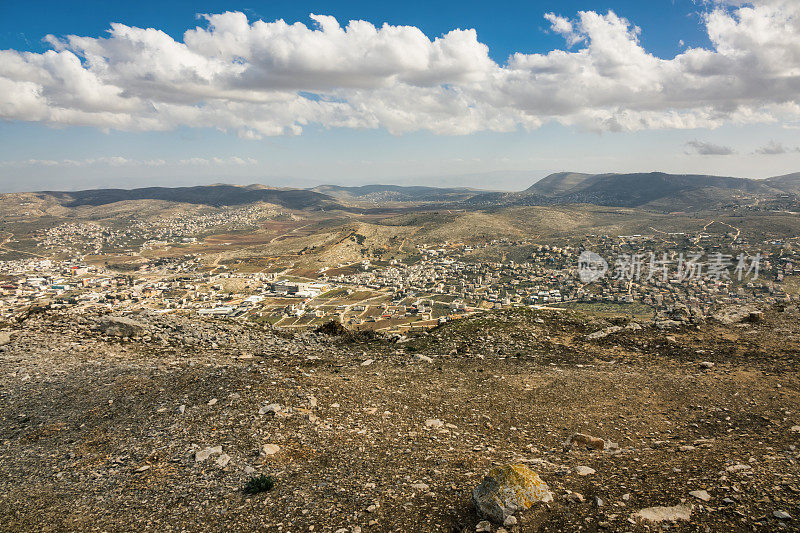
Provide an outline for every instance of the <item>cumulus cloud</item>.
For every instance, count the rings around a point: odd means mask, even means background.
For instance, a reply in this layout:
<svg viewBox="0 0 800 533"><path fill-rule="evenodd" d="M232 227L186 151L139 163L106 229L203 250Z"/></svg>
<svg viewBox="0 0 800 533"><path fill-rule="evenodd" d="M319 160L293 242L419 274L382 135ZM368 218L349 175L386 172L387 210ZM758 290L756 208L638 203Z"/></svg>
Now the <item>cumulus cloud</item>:
<svg viewBox="0 0 800 533"><path fill-rule="evenodd" d="M703 141L695 140L686 143L686 154L694 154L706 156L718 156L731 155L736 153L735 150L730 147Z"/></svg>
<svg viewBox="0 0 800 533"><path fill-rule="evenodd" d="M766 145L755 150L755 153L761 155L779 155L788 153L793 152L800 152L800 147L787 147L782 143L771 140Z"/></svg>
<svg viewBox="0 0 800 533"><path fill-rule="evenodd" d="M77 160L67 159L56 160L32 159L0 162L0 166L11 167L83 167L96 166L129 167L197 166L239 166L254 165L259 162L253 158L241 158L236 156L228 157L193 158L170 161L162 159L132 159L119 156L91 158Z"/></svg>
<svg viewBox="0 0 800 533"><path fill-rule="evenodd" d="M252 21L239 12L204 15L203 23L176 40L158 29L112 24L107 37L47 36L51 49L42 53L0 50L0 118L58 125L82 125L132 131L168 130L181 126L211 128L232 132L245 139L298 134L311 124L327 128L383 128L394 134L422 130L445 134L534 129L551 122L597 131L628 131L663 128L713 128L727 123L800 122L800 2L784 0L758 0L754 2L712 2L703 19L712 47L685 49L673 58L660 58L646 51L638 40L642 30L619 14L584 11L571 18L551 12L544 15L552 31L563 36L566 47L541 54L514 54L503 64L496 64L474 30L454 30L432 39L415 27L352 21L344 25L329 15L311 14L312 24Z"/></svg>

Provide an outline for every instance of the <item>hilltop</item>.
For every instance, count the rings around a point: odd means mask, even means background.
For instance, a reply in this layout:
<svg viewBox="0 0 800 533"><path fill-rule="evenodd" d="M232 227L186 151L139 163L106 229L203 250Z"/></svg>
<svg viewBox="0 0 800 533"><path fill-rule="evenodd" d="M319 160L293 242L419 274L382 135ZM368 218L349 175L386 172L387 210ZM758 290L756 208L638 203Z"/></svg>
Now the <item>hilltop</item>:
<svg viewBox="0 0 800 533"><path fill-rule="evenodd" d="M477 195L468 201L473 205L541 205L581 203L620 207L631 207L664 211L708 209L725 205L752 205L763 199L797 192L800 182L800 175L796 174L762 180L692 174L684 175L668 174L660 172L617 174L592 174L561 172L547 176L524 191L513 193L493 193Z"/></svg>

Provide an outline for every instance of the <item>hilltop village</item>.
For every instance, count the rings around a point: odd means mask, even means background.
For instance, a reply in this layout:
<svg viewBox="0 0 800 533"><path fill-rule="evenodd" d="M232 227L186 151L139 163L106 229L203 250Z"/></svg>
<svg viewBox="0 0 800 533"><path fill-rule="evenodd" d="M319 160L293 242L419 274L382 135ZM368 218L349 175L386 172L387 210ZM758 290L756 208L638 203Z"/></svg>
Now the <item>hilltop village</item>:
<svg viewBox="0 0 800 533"><path fill-rule="evenodd" d="M557 246L502 239L470 244L445 242L434 245L419 244L409 257L386 260L380 257L366 258L359 262L320 268L313 277L301 275L291 268L275 271L248 272L224 265L209 264L195 253L146 261L131 272L121 272L101 264L85 262L79 255L67 260L33 258L3 262L0 289L0 313L7 318L34 306L102 308L123 312L145 309L158 312L252 320L287 328L315 327L334 318L351 328L393 332L430 327L487 310L527 306L536 308L588 304L621 304L631 306L640 314L681 309L686 316L705 317L720 305L789 302L798 297L785 289L782 281L800 272L800 252L781 240L750 244L736 234L716 235L703 233L613 237L588 235L574 245ZM62 242L114 234L79 226L47 232L40 245L46 249L60 248ZM591 250L607 260L607 269L600 278L587 283L580 276L578 258L582 250ZM175 242L195 242L197 237L183 237L191 231L172 231ZM153 239L142 239L142 250L153 246Z"/></svg>

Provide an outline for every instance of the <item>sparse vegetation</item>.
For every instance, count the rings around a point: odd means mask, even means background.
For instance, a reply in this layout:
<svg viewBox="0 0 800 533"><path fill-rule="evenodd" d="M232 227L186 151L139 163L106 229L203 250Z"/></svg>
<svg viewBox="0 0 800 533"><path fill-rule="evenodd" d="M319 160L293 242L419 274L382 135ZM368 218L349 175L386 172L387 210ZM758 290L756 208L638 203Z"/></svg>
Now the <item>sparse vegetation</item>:
<svg viewBox="0 0 800 533"><path fill-rule="evenodd" d="M249 478L244 488L244 492L247 494L256 494L273 490L275 483L273 476L262 474L260 475Z"/></svg>

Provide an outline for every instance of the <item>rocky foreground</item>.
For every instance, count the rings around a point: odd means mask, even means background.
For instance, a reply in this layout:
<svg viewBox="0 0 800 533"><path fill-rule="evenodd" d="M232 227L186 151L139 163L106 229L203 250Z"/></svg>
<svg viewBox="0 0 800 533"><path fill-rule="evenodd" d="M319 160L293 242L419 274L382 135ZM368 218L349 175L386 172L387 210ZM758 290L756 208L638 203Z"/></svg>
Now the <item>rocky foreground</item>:
<svg viewBox="0 0 800 533"><path fill-rule="evenodd" d="M0 327L0 529L7 531L448 531L751 531L800 530L800 379L800 316L794 307L755 313L732 313L714 320L651 320L586 315L565 311L509 312L452 323L414 338L371 338L349 335L335 328L290 337L256 325L149 315L122 317L74 315L62 310L40 310ZM530 507L494 517L476 512L474 490L492 475L525 478L529 469L537 499ZM269 491L245 492L249 480L270 478Z"/></svg>

